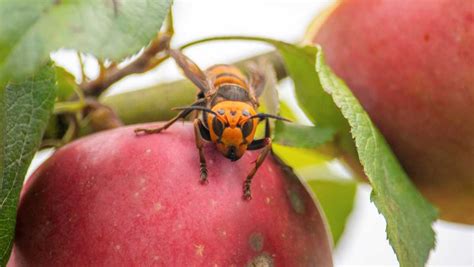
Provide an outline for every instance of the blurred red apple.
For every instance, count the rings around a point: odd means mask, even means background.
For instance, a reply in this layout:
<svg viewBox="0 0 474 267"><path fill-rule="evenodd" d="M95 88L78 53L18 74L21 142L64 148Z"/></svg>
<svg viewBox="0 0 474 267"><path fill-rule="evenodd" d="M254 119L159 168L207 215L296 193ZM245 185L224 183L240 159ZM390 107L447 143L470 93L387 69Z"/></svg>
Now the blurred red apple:
<svg viewBox="0 0 474 267"><path fill-rule="evenodd" d="M14 251L10 266L258 266L332 266L330 242L320 212L313 199L301 182L287 172L270 156L257 172L252 185L253 200L245 201L242 197L242 183L252 166L258 152L248 152L238 162L231 162L215 150L213 144L207 144L205 152L207 158L210 182L206 185L199 184L199 158L195 147L192 124L177 124L161 134L136 136L133 130L136 126L120 128L86 137L61 148L33 174L23 191L19 208Z"/></svg>
<svg viewBox="0 0 474 267"><path fill-rule="evenodd" d="M407 172L424 195L440 208L441 218L466 223L474 224L474 123L474 2L469 0L438 0L424 1L402 0L350 0L339 2L315 22L307 34L307 41L320 44L325 52L327 62L340 77L344 79L385 136Z"/></svg>

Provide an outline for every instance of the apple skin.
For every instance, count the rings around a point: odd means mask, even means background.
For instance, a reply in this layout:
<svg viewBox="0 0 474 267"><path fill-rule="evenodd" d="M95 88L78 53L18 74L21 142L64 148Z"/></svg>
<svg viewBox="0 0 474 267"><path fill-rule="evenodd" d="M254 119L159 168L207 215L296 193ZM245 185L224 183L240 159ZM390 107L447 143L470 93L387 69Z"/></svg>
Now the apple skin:
<svg viewBox="0 0 474 267"><path fill-rule="evenodd" d="M458 0L415 1L409 0L352 0L338 2L321 19L317 19L307 34L308 41L322 46L327 62L339 77L344 79L384 135L410 177L425 196L440 208L441 218L458 222L474 224L474 126L474 6L472 1Z"/></svg>
<svg viewBox="0 0 474 267"><path fill-rule="evenodd" d="M19 207L13 256L8 266L240 266L332 266L332 261L330 240L320 210L303 184L294 176L288 174L270 155L255 175L252 185L252 199L247 201L242 198L242 184L253 165L259 151L247 152L239 161L231 162L220 154L210 142L205 145L210 183L203 185L199 183L199 156L195 146L193 128L190 123L178 123L160 134L136 136L133 130L138 126L123 127L89 136L74 142L60 149L37 170L28 181L23 191ZM155 127L155 123L139 127Z"/></svg>

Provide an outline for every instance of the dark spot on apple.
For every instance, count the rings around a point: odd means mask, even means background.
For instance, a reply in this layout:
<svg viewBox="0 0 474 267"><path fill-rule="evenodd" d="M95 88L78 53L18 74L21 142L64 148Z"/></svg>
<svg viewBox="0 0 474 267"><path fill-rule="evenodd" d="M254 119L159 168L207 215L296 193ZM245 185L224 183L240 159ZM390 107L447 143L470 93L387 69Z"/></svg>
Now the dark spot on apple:
<svg viewBox="0 0 474 267"><path fill-rule="evenodd" d="M257 252L263 250L264 238L262 234L257 232L258 233L252 233L249 238L249 243L252 249Z"/></svg>
<svg viewBox="0 0 474 267"><path fill-rule="evenodd" d="M303 201L299 193L294 187L287 192L287 195L290 201L290 203L292 207L295 212L301 214L305 213L305 206Z"/></svg>

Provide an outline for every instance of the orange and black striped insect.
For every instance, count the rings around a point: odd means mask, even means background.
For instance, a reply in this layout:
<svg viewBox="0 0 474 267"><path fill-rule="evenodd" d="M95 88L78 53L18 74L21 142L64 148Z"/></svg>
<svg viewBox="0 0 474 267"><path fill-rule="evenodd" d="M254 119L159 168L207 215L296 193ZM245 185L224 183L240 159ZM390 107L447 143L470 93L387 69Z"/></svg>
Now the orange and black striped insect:
<svg viewBox="0 0 474 267"><path fill-rule="evenodd" d="M158 133L166 129L178 120L187 116L195 110L202 115L194 120L195 140L200 158L200 178L202 183L207 183L207 172L206 161L203 151L203 140L214 142L221 153L232 161L235 161L242 157L246 150L252 150L263 149L243 184L243 197L251 200L251 181L256 172L268 154L271 150L271 144L269 118L288 121L287 119L274 115L256 112L258 105L258 99L264 88L265 76L254 68L249 71L249 77L245 76L238 68L230 65L215 65L203 72L197 65L179 51L170 49L170 54L184 73L199 89L196 102L187 107L175 108L181 112L161 127L148 129L142 128L135 129L135 133ZM257 124L265 120L265 138L254 140Z"/></svg>

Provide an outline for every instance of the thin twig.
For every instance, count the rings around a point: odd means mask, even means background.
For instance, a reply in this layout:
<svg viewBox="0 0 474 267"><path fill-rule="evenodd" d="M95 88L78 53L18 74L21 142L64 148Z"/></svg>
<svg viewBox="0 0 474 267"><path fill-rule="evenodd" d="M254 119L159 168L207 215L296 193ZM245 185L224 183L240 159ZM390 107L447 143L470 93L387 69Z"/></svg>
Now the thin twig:
<svg viewBox="0 0 474 267"><path fill-rule="evenodd" d="M166 19L166 23L165 26L166 28L164 32L171 36L175 35L174 34L174 29L173 14L172 9L171 7L168 15Z"/></svg>
<svg viewBox="0 0 474 267"><path fill-rule="evenodd" d="M116 82L129 75L146 72L149 68L150 62L154 60L156 55L169 47L170 36L167 34L159 34L157 38L151 42L149 46L134 60L122 68L107 68L106 71L95 80L84 82L80 86L87 96L98 96L106 89Z"/></svg>
<svg viewBox="0 0 474 267"><path fill-rule="evenodd" d="M105 66L103 61L101 60L97 60L97 64L99 65L99 74L98 79L103 79L105 77L107 69Z"/></svg>
<svg viewBox="0 0 474 267"><path fill-rule="evenodd" d="M79 61L81 72L81 83L83 83L87 81L88 80L87 76L85 72L85 66L83 60L82 53L79 51L77 51L77 56Z"/></svg>

